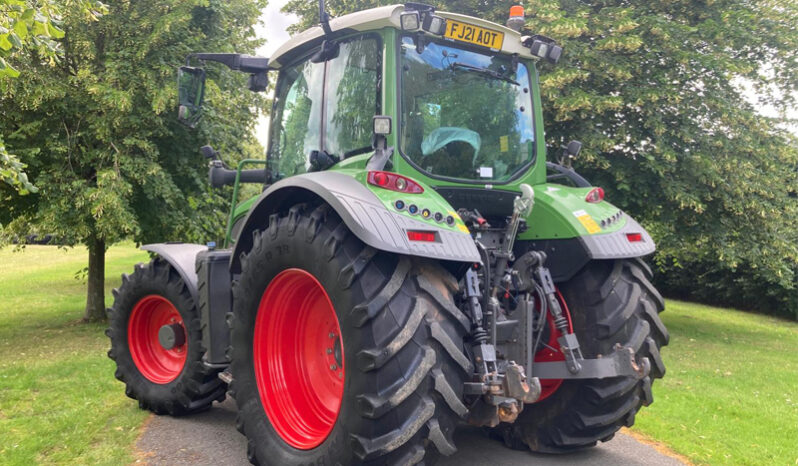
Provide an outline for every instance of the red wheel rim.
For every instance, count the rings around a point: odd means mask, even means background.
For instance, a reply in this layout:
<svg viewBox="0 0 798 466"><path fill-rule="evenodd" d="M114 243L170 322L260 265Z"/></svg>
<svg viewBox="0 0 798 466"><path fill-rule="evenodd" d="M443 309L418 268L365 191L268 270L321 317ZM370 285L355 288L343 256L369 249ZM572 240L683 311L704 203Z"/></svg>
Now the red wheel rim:
<svg viewBox="0 0 798 466"><path fill-rule="evenodd" d="M133 361L142 375L149 380L157 384L166 384L177 378L184 368L186 359L188 346L188 342L168 350L161 346L158 336L159 331L163 325L177 324L181 326L185 335L187 335L182 317L172 303L167 299L158 295L149 295L138 301L131 312L128 324L128 344Z"/></svg>
<svg viewBox="0 0 798 466"><path fill-rule="evenodd" d="M535 354L534 362L564 361L565 357L561 350L557 339L563 334L554 325L554 319L550 311L547 315L547 321L549 330L549 337L545 343L544 347ZM564 379L540 379L541 389L541 393L538 402L552 395L561 385ZM573 332L572 322L569 310L565 301L559 290L557 290L557 294L558 300L568 321L569 331Z"/></svg>
<svg viewBox="0 0 798 466"><path fill-rule="evenodd" d="M342 337L336 313L327 293L315 277L304 270L288 269L277 275L266 288L259 305L254 331L253 356L255 377L261 401L272 426L285 442L295 448L305 450L317 447L327 438L333 428L339 413L344 390L345 370Z"/></svg>

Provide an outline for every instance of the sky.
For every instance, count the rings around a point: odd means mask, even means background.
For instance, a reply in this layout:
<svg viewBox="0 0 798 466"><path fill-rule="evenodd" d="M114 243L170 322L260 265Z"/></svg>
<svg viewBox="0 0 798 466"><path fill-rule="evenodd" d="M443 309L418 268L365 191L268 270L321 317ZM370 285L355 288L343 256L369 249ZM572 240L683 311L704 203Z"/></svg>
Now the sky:
<svg viewBox="0 0 798 466"><path fill-rule="evenodd" d="M256 33L259 38L266 38L266 43L256 51L258 56L270 57L277 48L289 39L290 35L286 32L286 28L292 24L298 19L296 15L290 14L285 14L280 11L288 0L271 0L263 11L260 19L261 23L256 26ZM259 118L255 128L256 136L265 149L267 147L268 133L268 117L262 114ZM273 74L269 77L273 79L277 76Z"/></svg>

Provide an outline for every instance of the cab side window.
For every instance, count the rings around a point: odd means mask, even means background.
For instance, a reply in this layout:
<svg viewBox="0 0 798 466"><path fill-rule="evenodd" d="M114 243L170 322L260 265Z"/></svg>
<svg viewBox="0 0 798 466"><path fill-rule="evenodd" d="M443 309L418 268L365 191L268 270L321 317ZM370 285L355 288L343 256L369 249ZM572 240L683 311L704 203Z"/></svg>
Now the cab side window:
<svg viewBox="0 0 798 466"><path fill-rule="evenodd" d="M371 150L372 118L379 113L379 87L378 78L381 67L381 54L377 37L365 36L341 43L339 56L328 63L325 127L325 150L341 159Z"/></svg>
<svg viewBox="0 0 798 466"><path fill-rule="evenodd" d="M270 166L273 178L279 179L308 171L310 166L308 156L311 151L319 150L321 126L323 77L324 63L316 64L306 61L297 65L290 67L282 72L282 78L276 96L274 119L272 123Z"/></svg>
<svg viewBox="0 0 798 466"><path fill-rule="evenodd" d="M310 155L312 151L325 151L339 160L371 150L372 117L379 113L381 57L380 41L375 35L366 35L340 41L338 55L325 63L312 63L309 59L282 70L276 93L270 138L269 169L274 181L311 170Z"/></svg>

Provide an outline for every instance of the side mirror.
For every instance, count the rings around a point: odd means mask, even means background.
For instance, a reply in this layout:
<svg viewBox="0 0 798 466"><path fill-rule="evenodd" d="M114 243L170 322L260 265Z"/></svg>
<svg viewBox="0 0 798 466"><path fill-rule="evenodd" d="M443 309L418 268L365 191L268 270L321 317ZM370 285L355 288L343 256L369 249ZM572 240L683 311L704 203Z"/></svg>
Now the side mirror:
<svg viewBox="0 0 798 466"><path fill-rule="evenodd" d="M267 71L255 73L250 75L248 82L248 87L250 91L257 92L261 92L265 91L268 87L269 81Z"/></svg>
<svg viewBox="0 0 798 466"><path fill-rule="evenodd" d="M582 147L582 143L576 140L572 140L565 146L561 146L564 151L563 155L560 161L560 165L570 168L572 163L572 160L576 158L580 152Z"/></svg>
<svg viewBox="0 0 798 466"><path fill-rule="evenodd" d="M201 117L201 111L204 94L205 74L205 70L202 68L183 66L178 69L178 91L179 105L178 120L182 123L192 128L196 126Z"/></svg>
<svg viewBox="0 0 798 466"><path fill-rule="evenodd" d="M582 142L575 140L571 140L565 148L566 153L571 159L577 157L580 152L582 147Z"/></svg>

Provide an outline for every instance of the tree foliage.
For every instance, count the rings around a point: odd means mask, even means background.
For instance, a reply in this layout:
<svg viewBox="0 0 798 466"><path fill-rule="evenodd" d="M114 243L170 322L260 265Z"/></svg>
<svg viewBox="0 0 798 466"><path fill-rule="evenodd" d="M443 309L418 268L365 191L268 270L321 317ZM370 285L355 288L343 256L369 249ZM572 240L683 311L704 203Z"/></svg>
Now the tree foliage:
<svg viewBox="0 0 798 466"><path fill-rule="evenodd" d="M0 0L0 90L4 89L6 80L18 77L20 73L12 64L18 59L24 59L33 55L36 59L45 60L53 64L59 58L61 50L58 40L64 38L63 23L60 12L64 8L69 8L82 13L85 20L95 20L106 11L105 5L95 0L74 0L61 3L53 1L29 0ZM24 166L15 155L8 153L0 133L0 180L14 187L23 195L38 189L30 182L24 170Z"/></svg>
<svg viewBox="0 0 798 466"><path fill-rule="evenodd" d="M20 61L17 69L27 77L9 83L0 97L0 130L28 168L29 177L40 187L38 194L22 197L0 185L0 224L6 224L7 233L35 228L54 234L67 244L86 243L91 255L104 253L105 246L128 236L142 242L172 240L206 240L218 238L224 225L225 199L211 191L205 178L205 164L197 149L210 141L226 155L254 147L252 129L260 98L246 90L246 77L218 66L209 65L206 98L208 109L198 131L191 131L177 123L176 69L190 52L204 51L253 53L256 44L253 27L265 2L214 0L178 0L155 2L109 1L109 14L92 23L84 22L81 11L63 10L63 57L53 64L39 60ZM97 303L87 307L87 318L104 316L103 301L95 296ZM89 270L89 301L92 297L93 270Z"/></svg>
<svg viewBox="0 0 798 466"><path fill-rule="evenodd" d="M798 141L784 129L785 118L768 118L758 113L758 107L769 104L782 114L795 105L798 86L798 3L773 0L754 2L739 0L649 2L640 0L620 1L527 0L527 30L554 38L566 48L563 60L556 66L541 65L541 85L548 144L555 149L569 139L581 139L585 148L576 164L578 170L607 190L607 199L641 220L658 242L656 261L665 274L666 285L678 283L704 299L724 298L727 303L798 313L796 278L798 271L798 202L788 194L798 186ZM443 9L504 23L509 5L466 0L438 4ZM284 9L301 15L297 30L318 22L318 14L308 2L293 0ZM327 3L334 16L387 3L369 0Z"/></svg>

